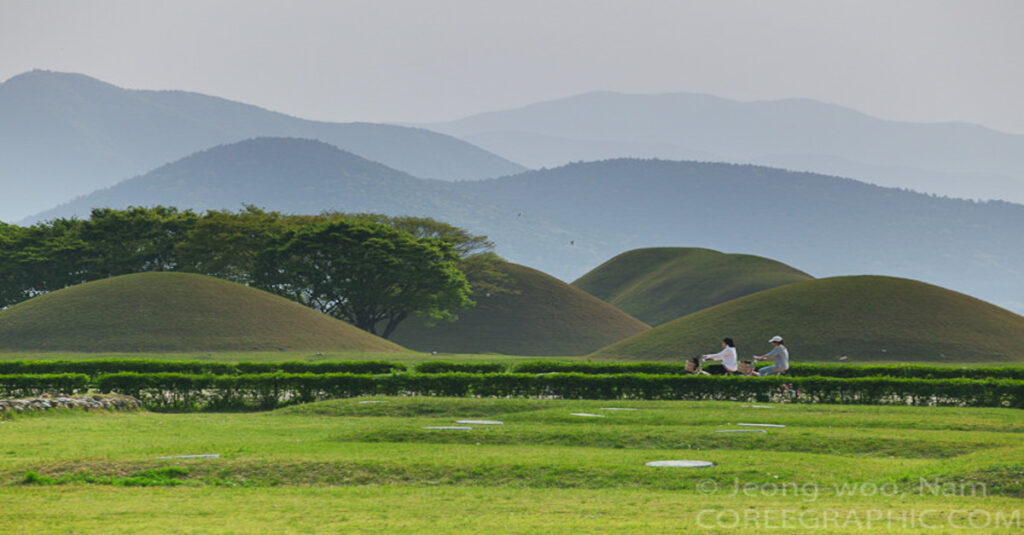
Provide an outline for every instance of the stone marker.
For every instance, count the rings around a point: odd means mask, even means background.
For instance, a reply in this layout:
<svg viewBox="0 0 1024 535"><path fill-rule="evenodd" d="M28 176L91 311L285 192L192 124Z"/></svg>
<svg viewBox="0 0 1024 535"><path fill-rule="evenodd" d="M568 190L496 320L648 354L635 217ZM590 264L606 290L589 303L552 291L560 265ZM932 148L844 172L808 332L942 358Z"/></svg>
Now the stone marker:
<svg viewBox="0 0 1024 535"><path fill-rule="evenodd" d="M363 400L358 402L358 404L373 404L382 403L386 403L389 401L381 400Z"/></svg>
<svg viewBox="0 0 1024 535"><path fill-rule="evenodd" d="M712 462L695 460L694 460L664 460L660 461L653 461L645 463L645 466L658 467L696 468L715 466Z"/></svg>
<svg viewBox="0 0 1024 535"><path fill-rule="evenodd" d="M784 428L787 426L780 424L776 424L754 423L737 423L736 425L740 426L755 427L780 428Z"/></svg>
<svg viewBox="0 0 1024 535"><path fill-rule="evenodd" d="M494 420L457 420L456 423L465 424L488 425L503 425L503 422Z"/></svg>
<svg viewBox="0 0 1024 535"><path fill-rule="evenodd" d="M570 414L574 416L587 417L599 417L597 418L605 417L605 415L596 414L588 413L572 413Z"/></svg>

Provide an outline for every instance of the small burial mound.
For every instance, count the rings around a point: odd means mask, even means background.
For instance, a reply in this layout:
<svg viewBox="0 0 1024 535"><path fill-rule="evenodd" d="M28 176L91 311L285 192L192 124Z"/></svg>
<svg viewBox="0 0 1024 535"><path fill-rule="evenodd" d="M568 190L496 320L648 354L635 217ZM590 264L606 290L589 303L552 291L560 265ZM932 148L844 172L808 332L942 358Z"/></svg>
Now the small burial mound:
<svg viewBox="0 0 1024 535"><path fill-rule="evenodd" d="M495 353L515 355L583 355L611 343L649 329L647 325L603 301L537 270L511 263L501 263L498 268L508 279L502 284L510 291L472 296L477 306L460 312L458 320L429 326L418 318L411 318L400 324L391 337L394 341L412 349L456 353Z"/></svg>
<svg viewBox="0 0 1024 535"><path fill-rule="evenodd" d="M695 248L648 248L632 250L621 254L594 269L571 284L617 307L648 324L656 326L697 311L762 290L811 279L810 275L782 263L758 256L722 253L714 250Z"/></svg>
<svg viewBox="0 0 1024 535"><path fill-rule="evenodd" d="M402 347L294 302L257 289L203 275L165 272L152 272L120 276L73 286L25 301L0 312L0 351L147 352L315 350L405 351Z"/></svg>
<svg viewBox="0 0 1024 535"><path fill-rule="evenodd" d="M592 355L596 358L623 360L680 360L700 354L718 352L722 337L734 338L741 359L766 352L772 347L767 341L772 335L783 335L793 361L841 361L849 363L869 361L924 361L954 363L965 362L1024 361L1024 317L969 296L917 281L881 276L850 276L805 281L762 291L688 315L602 349Z"/></svg>

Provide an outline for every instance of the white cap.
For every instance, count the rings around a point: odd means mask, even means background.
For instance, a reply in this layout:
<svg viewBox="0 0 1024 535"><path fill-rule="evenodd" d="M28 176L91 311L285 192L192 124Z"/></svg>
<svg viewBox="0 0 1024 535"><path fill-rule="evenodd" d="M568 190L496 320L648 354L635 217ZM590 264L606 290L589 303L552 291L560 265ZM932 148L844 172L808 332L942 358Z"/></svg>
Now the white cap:
<svg viewBox="0 0 1024 535"><path fill-rule="evenodd" d="M779 343L783 342L783 338L777 335L772 337L769 341L771 343Z"/></svg>

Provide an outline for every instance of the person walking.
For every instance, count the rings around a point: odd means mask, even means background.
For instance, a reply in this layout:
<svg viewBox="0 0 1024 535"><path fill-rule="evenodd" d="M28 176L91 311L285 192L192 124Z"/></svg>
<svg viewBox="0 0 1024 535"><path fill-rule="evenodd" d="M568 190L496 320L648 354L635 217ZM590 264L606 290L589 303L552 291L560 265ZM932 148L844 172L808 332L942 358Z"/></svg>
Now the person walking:
<svg viewBox="0 0 1024 535"><path fill-rule="evenodd" d="M702 355L702 360L707 361L721 361L722 365L712 365L707 367L706 370L710 375L735 373L738 369L737 356L735 345L731 338L724 338L722 342L723 350L715 354L708 354Z"/></svg>
<svg viewBox="0 0 1024 535"><path fill-rule="evenodd" d="M773 346L773 349L764 355L754 356L755 361L760 360L766 360L773 361L773 365L756 370L761 376L772 375L780 375L787 372L789 368L789 355L788 350L782 337L777 335L772 337L769 341Z"/></svg>

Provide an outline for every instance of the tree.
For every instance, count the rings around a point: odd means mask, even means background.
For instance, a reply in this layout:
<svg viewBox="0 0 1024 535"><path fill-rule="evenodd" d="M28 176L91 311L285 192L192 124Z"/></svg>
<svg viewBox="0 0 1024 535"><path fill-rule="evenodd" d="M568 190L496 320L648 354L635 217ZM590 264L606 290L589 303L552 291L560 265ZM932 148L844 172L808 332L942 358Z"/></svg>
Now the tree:
<svg viewBox="0 0 1024 535"><path fill-rule="evenodd" d="M0 291L3 306L11 305L37 295L89 280L87 252L88 247L81 237L83 222L75 219L57 219L44 224L39 224L23 228L7 226L0 241L0 267L3 271L3 276L0 280L4 286Z"/></svg>
<svg viewBox="0 0 1024 535"><path fill-rule="evenodd" d="M456 310L473 305L469 297L470 287L458 266L459 257L450 243L436 238L418 238L384 224L341 219L310 224L289 232L258 256L254 285L298 301L374 334L387 338L411 313L438 320L454 319Z"/></svg>
<svg viewBox="0 0 1024 535"><path fill-rule="evenodd" d="M293 230L308 222L303 216L284 216L278 212L269 212L248 204L238 213L227 211L209 211L200 216L196 223L176 246L175 250L181 270L204 274L249 285L256 267L256 259L259 253L270 246L289 230Z"/></svg>
<svg viewBox="0 0 1024 535"><path fill-rule="evenodd" d="M418 238L436 238L451 243L456 253L463 258L473 255L493 251L494 243L488 240L487 236L473 234L462 228L426 217L406 216L392 216L370 213L348 214L329 212L321 215L331 219L343 218L384 224L405 232L409 233Z"/></svg>
<svg viewBox="0 0 1024 535"><path fill-rule="evenodd" d="M152 208L133 207L123 210L104 208L92 210L90 218L81 227L81 238L87 247L89 280L139 272L176 270L178 266L174 248L196 224L197 216L191 210L180 211L172 207L157 206Z"/></svg>

